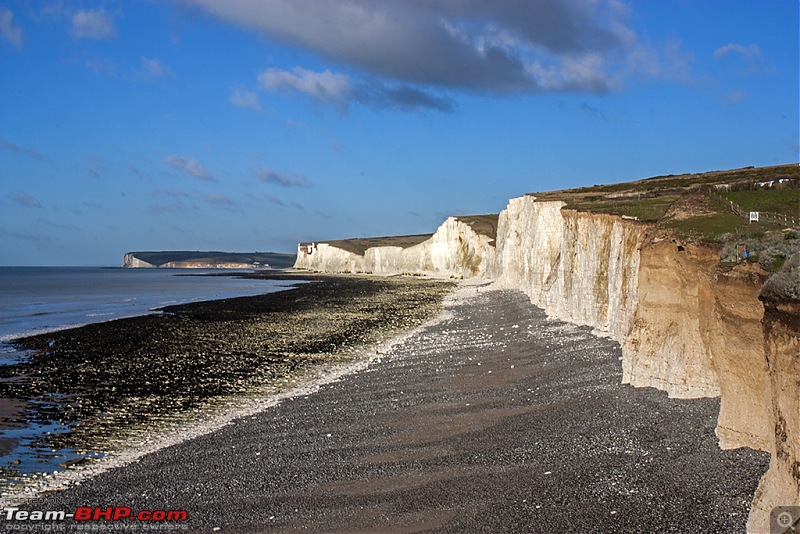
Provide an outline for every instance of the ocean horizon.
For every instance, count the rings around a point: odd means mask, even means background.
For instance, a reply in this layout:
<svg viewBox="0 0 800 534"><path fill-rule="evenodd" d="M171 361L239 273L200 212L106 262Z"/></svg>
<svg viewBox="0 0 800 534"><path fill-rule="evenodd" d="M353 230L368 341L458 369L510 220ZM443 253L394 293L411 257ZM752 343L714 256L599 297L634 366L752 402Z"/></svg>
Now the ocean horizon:
<svg viewBox="0 0 800 534"><path fill-rule="evenodd" d="M230 271L219 269L127 269L120 267L64 267L34 266L30 267L0 267L0 345L17 338L123 318L144 315L166 306L201 301L256 295L283 290L287 285L279 281L236 277L245 271ZM209 274L230 274L230 276L202 276Z"/></svg>
<svg viewBox="0 0 800 534"><path fill-rule="evenodd" d="M86 325L151 314L159 308L179 304L267 294L289 289L290 285L282 281L236 277L244 272L215 269L126 269L119 267L0 267L0 367L12 366L25 361L30 353L15 346L13 340L38 334L55 332ZM61 470L65 463L104 455L98 451L78 451L72 448L50 450L38 443L44 436L68 433L71 426L39 413L60 405L59 401L28 398L0 397L0 473L4 473L7 483L21 474L25 476Z"/></svg>

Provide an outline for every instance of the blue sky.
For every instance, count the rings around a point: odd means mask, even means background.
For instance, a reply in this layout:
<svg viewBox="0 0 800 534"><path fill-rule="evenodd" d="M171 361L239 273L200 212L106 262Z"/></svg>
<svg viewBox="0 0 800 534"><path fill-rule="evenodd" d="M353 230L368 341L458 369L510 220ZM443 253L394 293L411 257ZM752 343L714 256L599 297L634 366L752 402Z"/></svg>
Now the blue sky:
<svg viewBox="0 0 800 534"><path fill-rule="evenodd" d="M448 215L499 212L510 198L530 192L630 180L657 175L787 163L799 161L798 0L705 1L675 0L346 0L0 1L0 265L118 265L128 250L294 251L297 241L432 232Z"/></svg>

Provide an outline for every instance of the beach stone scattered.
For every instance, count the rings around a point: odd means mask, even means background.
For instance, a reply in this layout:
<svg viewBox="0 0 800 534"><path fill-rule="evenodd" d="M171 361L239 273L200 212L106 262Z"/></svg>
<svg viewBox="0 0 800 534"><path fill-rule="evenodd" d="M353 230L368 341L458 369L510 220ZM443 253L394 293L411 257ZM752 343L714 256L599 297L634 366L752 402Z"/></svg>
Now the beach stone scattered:
<svg viewBox="0 0 800 534"><path fill-rule="evenodd" d="M449 296L441 318L395 344L363 370L209 434L155 452L132 465L104 473L76 487L44 498L61 507L116 503L136 509L188 509L190 530L240 532L742 532L750 502L769 455L745 449L721 451L714 435L719 399L676 400L657 390L622 385L618 343L593 336L590 329L547 319L521 292L465 289Z"/></svg>
<svg viewBox="0 0 800 534"><path fill-rule="evenodd" d="M443 298L455 286L452 282L402 277L385 278L263 273L244 276L285 281L290 290L262 295L194 303L164 308L163 313L106 322L14 340L17 349L29 351L29 358L15 365L0 366L0 398L13 399L28 408L18 424L48 425L55 422L70 431L46 433L31 447L55 453L65 450L112 453L158 440L162 430L207 419L240 403L243 397L276 393L293 387L310 372L361 357L358 348L390 338L420 324L438 313ZM15 469L19 462L10 461L0 469L6 480L0 489L11 490L22 477ZM81 461L72 460L69 467L80 466Z"/></svg>

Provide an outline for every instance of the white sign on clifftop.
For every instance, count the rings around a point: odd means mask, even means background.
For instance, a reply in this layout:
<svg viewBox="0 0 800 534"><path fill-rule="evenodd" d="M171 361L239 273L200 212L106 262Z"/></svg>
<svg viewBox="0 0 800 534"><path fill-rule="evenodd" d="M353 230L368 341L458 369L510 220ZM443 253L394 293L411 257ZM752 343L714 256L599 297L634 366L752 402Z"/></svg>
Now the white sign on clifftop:
<svg viewBox="0 0 800 534"><path fill-rule="evenodd" d="M759 212L755 211L751 211L749 214L749 221L752 222L758 222L759 220Z"/></svg>

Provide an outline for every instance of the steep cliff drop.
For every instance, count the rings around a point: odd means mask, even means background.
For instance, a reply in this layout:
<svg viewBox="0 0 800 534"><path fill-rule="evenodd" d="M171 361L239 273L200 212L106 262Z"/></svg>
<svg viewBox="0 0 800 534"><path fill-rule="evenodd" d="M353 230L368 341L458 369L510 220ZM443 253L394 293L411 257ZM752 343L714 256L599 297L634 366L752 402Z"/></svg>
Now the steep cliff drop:
<svg viewBox="0 0 800 534"><path fill-rule="evenodd" d="M715 246L686 242L667 231L616 216L584 213L563 209L563 201L538 201L531 195L511 200L499 217L496 259L492 275L500 286L522 290L552 317L589 326L621 343L623 350L623 382L638 387L656 387L677 398L722 397L716 432L722 448L748 447L773 453L773 464L776 460L773 428L782 421L774 414L770 383L797 380L797 331L792 346L785 331L782 346L795 355L794 368L784 362L780 368L768 368L761 322L765 312L758 296L767 274L757 266L746 263L722 268ZM764 490L759 498L766 509L786 503L790 490ZM768 509L765 523L754 504L753 532L769 530ZM782 475L769 475L761 485L770 489L786 478L789 468L784 466ZM786 438L796 459L800 438L796 430ZM799 428L796 384L793 408L793 429Z"/></svg>
<svg viewBox="0 0 800 534"><path fill-rule="evenodd" d="M619 216L595 215L562 209L563 202L537 202L533 195L513 199L499 216L496 259L492 275L500 286L521 290L529 296L533 304L544 309L552 317L582 325L592 326L600 333L621 342L628 333L636 306L641 241L645 226L624 221Z"/></svg>
<svg viewBox="0 0 800 534"><path fill-rule="evenodd" d="M370 273L377 274L422 274L444 277L469 278L483 275L494 260L494 247L497 219L496 215L449 217L433 235L422 235L386 238L363 239L299 244L295 268L329 272Z"/></svg>
<svg viewBox="0 0 800 534"><path fill-rule="evenodd" d="M764 346L768 368L769 384L768 390L771 403L773 450L769 469L762 479L755 495L748 523L748 532L768 532L770 527L770 515L775 506L791 506L800 507L800 252L786 261L783 271L768 281L760 295L765 311L763 320Z"/></svg>

